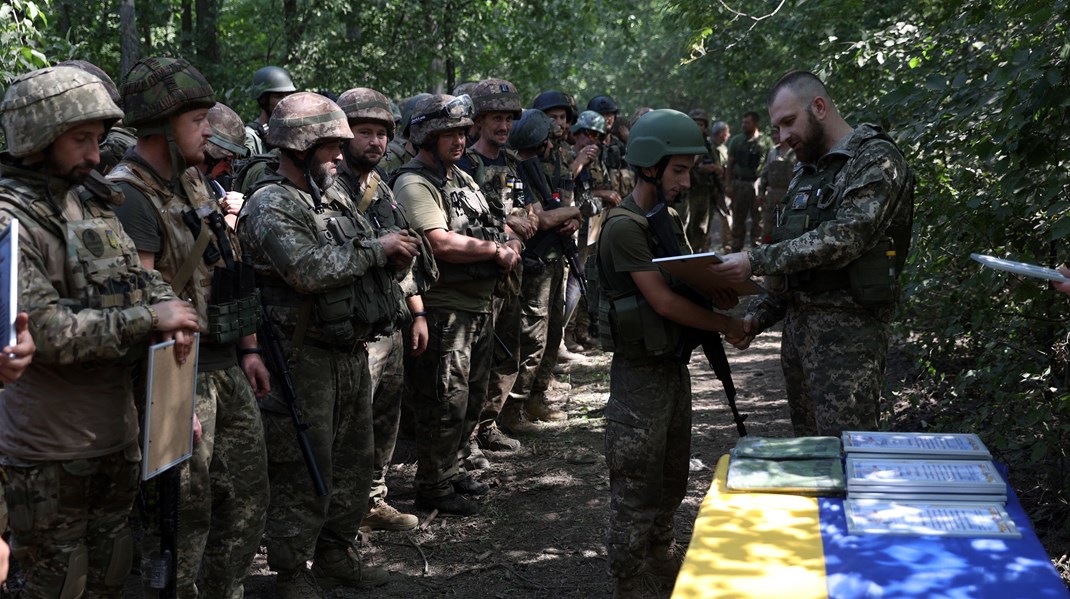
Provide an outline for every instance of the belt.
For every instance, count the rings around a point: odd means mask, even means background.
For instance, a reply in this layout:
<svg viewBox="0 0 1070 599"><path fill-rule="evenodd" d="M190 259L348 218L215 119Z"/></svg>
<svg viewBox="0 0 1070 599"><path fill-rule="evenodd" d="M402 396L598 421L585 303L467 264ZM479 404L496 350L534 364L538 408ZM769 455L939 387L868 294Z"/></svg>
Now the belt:
<svg viewBox="0 0 1070 599"><path fill-rule="evenodd" d="M309 338L306 338L303 342L303 346L311 347L330 352L339 353L349 355L357 354L359 349L367 352L368 345L366 340L360 338L351 344L334 344Z"/></svg>

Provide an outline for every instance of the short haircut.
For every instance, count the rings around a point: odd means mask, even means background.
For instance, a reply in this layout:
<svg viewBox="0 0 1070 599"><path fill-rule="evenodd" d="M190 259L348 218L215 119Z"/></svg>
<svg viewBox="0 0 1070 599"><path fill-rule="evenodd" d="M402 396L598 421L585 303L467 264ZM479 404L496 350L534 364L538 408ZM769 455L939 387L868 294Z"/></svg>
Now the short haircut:
<svg viewBox="0 0 1070 599"><path fill-rule="evenodd" d="M728 124L724 121L718 121L714 122L710 128L710 133L715 136L720 134L723 131L728 128Z"/></svg>
<svg viewBox="0 0 1070 599"><path fill-rule="evenodd" d="M749 118L756 123L760 123L761 119L759 113L754 111L749 111L743 114L743 118L745 119Z"/></svg>
<svg viewBox="0 0 1070 599"><path fill-rule="evenodd" d="M823 82L813 72L803 71L791 71L780 78L770 91L767 100L767 105L771 105L780 91L786 88L793 93L802 105L807 106L818 96L828 98L828 92Z"/></svg>

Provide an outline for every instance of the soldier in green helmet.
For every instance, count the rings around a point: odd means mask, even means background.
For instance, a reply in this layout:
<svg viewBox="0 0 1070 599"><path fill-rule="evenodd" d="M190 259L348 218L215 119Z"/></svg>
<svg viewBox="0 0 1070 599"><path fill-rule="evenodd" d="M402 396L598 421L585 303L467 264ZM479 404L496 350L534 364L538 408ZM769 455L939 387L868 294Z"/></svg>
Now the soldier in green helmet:
<svg viewBox="0 0 1070 599"><path fill-rule="evenodd" d="M421 100L431 95L422 93L405 99L399 104L401 118L392 138L389 142L386 153L380 164L387 175L391 175L401 166L416 156L416 150L407 138L409 124L414 106Z"/></svg>
<svg viewBox="0 0 1070 599"><path fill-rule="evenodd" d="M251 196L237 227L256 270L267 317L277 325L287 355L303 421L308 423L307 437L329 492L319 497L310 482L285 394L275 388L260 402L265 431L270 439L271 508L267 527L269 567L278 572L276 596L284 599L318 597L326 589L370 588L387 583L386 571L361 563L355 541L366 510L373 473L372 395L367 344L394 320L400 306L388 285L390 276L409 267L418 250L418 239L399 231L377 236L365 219L355 216L359 209L348 194L330 193L345 144L354 137L343 109L324 96L308 92L291 95L279 102L270 120L269 141L280 150L280 170Z"/></svg>
<svg viewBox="0 0 1070 599"><path fill-rule="evenodd" d="M704 308L672 290L671 281L651 261L657 255L690 252L680 219L669 203L690 187L690 172L696 156L707 152L699 127L684 113L662 109L643 115L631 129L626 156L638 179L636 189L618 207L607 211L597 250L601 290L600 321L604 347L613 351L610 375L610 397L605 409L606 425L605 455L610 477L610 512L607 545L610 574L615 578L615 598L646 597L644 589L651 574L666 588L671 588L683 558L676 544L673 517L687 490L691 419L691 390L688 369L674 355L682 327L725 333L733 338L743 338L742 321ZM671 232L663 240L646 214L655 214L671 223Z"/></svg>
<svg viewBox="0 0 1070 599"><path fill-rule="evenodd" d="M178 360L186 360L199 324L194 308L178 298L156 271L142 268L134 246L111 210L123 196L94 170L100 159L99 143L111 125L123 116L98 78L76 68L62 66L33 71L15 79L0 104L0 119L8 144L0 159L0 228L19 220L18 306L30 315L37 355L18 380L6 382L0 402L0 463L8 479L4 486L14 553L24 577L23 597L121 597L135 549L127 521L136 495L139 470L138 421L133 394L134 364L143 356L152 337L159 334L179 342ZM4 366L0 366L0 379L8 378ZM15 328L25 327L25 315Z"/></svg>
<svg viewBox="0 0 1070 599"><path fill-rule="evenodd" d="M207 119L212 131L212 135L205 146L205 160L199 167L209 183L211 193L219 203L228 226L234 228L244 200L244 195L237 191L232 191L233 165L235 160L243 159L249 155L249 151L244 145L244 126L239 115L229 107L221 103L216 103L207 114Z"/></svg>
<svg viewBox="0 0 1070 599"><path fill-rule="evenodd" d="M246 135L245 144L251 155L265 154L273 148L267 139L270 116L280 100L298 90L294 85L289 72L284 68L276 66L265 66L255 72L252 79L251 92L255 96L259 111L257 117L246 124Z"/></svg>

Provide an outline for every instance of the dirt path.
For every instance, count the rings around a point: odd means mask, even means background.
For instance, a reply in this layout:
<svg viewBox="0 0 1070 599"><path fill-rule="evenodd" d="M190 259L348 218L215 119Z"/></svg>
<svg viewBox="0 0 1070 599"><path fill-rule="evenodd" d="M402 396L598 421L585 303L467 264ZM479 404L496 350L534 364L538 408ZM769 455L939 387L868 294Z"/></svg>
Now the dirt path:
<svg viewBox="0 0 1070 599"><path fill-rule="evenodd" d="M547 425L544 433L524 438L524 449L515 453L487 453L493 465L478 476L492 487L479 515L467 518L437 517L424 528L404 533L377 532L370 536L364 556L394 573L390 584L360 596L389 597L598 598L611 596L603 538L607 519L608 477L603 456L604 405L608 395L609 355L597 353L562 378L573 385L562 404L570 415L568 421ZM691 457L702 464L691 476L688 495L677 515L679 539L686 544L700 503L711 481L713 464L736 442L736 431L719 382L697 354L691 365L694 413ZM749 416L747 423L749 434L784 436L791 434L779 365L779 333L763 335L746 353L728 348L741 411ZM412 441L400 440L389 479L392 504L405 511L411 511L414 495L411 484L415 466ZM266 570L262 554L256 563L257 571L247 581L247 597L258 599L274 598L274 575Z"/></svg>

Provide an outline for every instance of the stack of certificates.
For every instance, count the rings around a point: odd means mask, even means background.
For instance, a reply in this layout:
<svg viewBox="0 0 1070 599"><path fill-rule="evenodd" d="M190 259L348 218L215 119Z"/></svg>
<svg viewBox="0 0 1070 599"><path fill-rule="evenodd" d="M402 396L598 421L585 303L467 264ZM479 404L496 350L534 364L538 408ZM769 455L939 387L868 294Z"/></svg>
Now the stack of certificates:
<svg viewBox="0 0 1070 599"><path fill-rule="evenodd" d="M739 492L783 493L818 496L842 495L845 488L840 442L836 437L769 438L748 436L741 438L731 453L726 483L727 490Z"/></svg>

